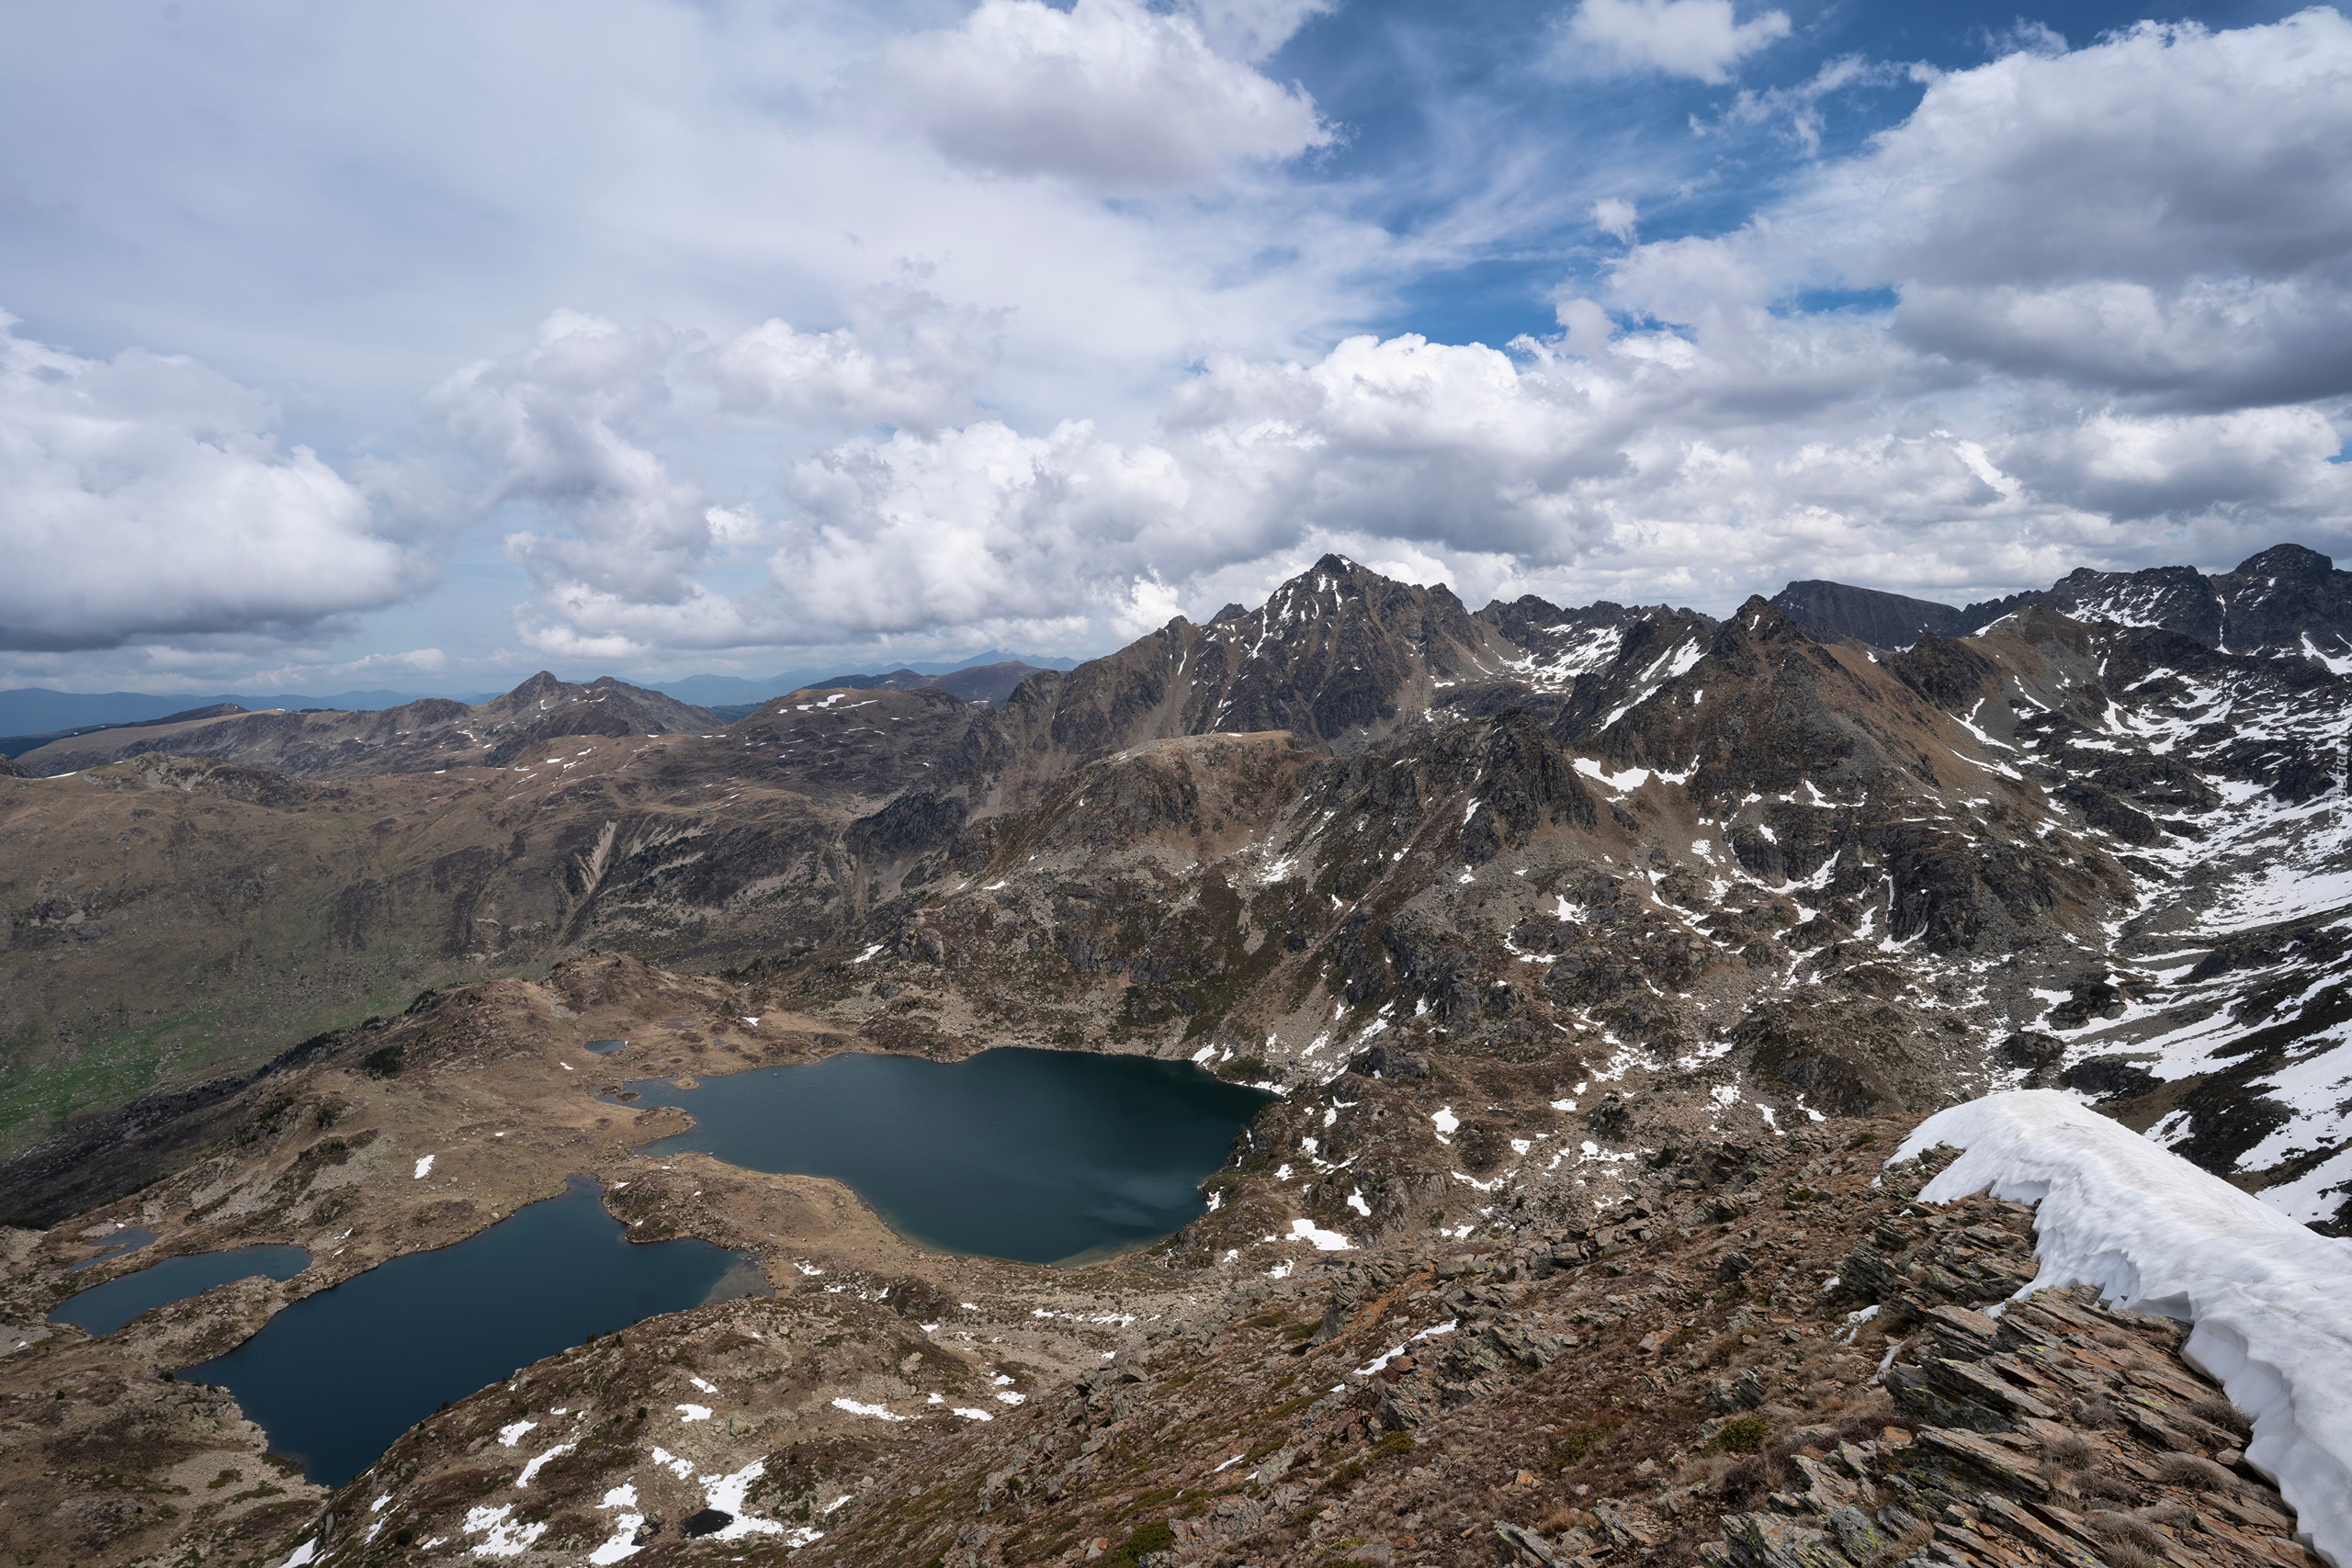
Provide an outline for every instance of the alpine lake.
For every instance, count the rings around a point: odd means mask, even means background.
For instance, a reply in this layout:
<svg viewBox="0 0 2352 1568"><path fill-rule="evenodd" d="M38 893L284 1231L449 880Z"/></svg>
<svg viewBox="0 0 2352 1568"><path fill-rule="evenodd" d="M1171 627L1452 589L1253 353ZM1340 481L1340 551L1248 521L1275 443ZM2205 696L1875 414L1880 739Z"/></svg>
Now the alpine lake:
<svg viewBox="0 0 2352 1568"><path fill-rule="evenodd" d="M1198 1185L1224 1163L1232 1141L1272 1095L1219 1080L1189 1063L1004 1047L949 1065L907 1056L857 1055L694 1080L633 1079L614 1099L636 1106L677 1106L695 1118L692 1131L643 1145L652 1157L696 1150L742 1168L832 1178L854 1189L897 1234L924 1249L1040 1264L1077 1264L1137 1248L1180 1228L1204 1211ZM229 1387L245 1411L314 1481L340 1486L422 1417L542 1358L652 1316L770 1289L752 1259L692 1238L634 1245L592 1180L575 1176L563 1195L530 1204L455 1246L401 1257L286 1307L235 1351L185 1369L184 1375ZM251 1274L289 1279L310 1260L296 1248L264 1248L171 1258L68 1300L58 1315L104 1333L151 1308ZM595 1042L608 1059L626 1061L626 1042Z"/></svg>

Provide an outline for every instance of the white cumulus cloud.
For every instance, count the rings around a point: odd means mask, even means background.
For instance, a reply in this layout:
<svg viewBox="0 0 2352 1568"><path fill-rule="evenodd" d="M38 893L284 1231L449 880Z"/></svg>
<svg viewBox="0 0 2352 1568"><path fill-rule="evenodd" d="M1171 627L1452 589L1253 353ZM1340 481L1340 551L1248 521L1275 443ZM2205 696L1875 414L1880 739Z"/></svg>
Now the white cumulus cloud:
<svg viewBox="0 0 2352 1568"><path fill-rule="evenodd" d="M1760 223L1730 236L1642 247L1616 275L1622 301L1679 321L1820 283L1899 291L1898 333L1912 347L1998 373L2049 378L2180 406L2213 409L2334 397L2352 391L2352 20L2318 8L2277 24L2213 34L2191 26L2144 25L2066 54L2023 52L1932 82L1917 110L1860 157L1826 166Z"/></svg>
<svg viewBox="0 0 2352 1568"><path fill-rule="evenodd" d="M419 562L375 530L368 497L305 446L281 450L272 432L275 412L270 401L188 359L129 349L109 359L88 359L17 334L15 319L0 311L0 648L21 649L104 649L143 637L214 634L303 632L327 617L390 604L416 584Z"/></svg>
<svg viewBox="0 0 2352 1568"><path fill-rule="evenodd" d="M1186 7L1198 19L1206 40L1220 53L1238 59L1258 62L1282 47L1306 22L1337 8L1338 0L1194 0Z"/></svg>
<svg viewBox="0 0 2352 1568"><path fill-rule="evenodd" d="M885 116L921 133L950 162L1002 175L1051 174L1099 187L1148 189L1202 183L1240 161L1286 159L1328 142L1330 136L1304 91L1276 83L1244 62L1217 53L1193 14L1152 12L1130 0L1080 0L1067 11L1034 0L985 0L956 28L894 38L881 51L868 87ZM1245 50L1268 32L1272 6L1210 7L1206 17Z"/></svg>
<svg viewBox="0 0 2352 1568"><path fill-rule="evenodd" d="M427 399L429 412L485 477L475 508L488 513L518 513L537 525L506 535L506 552L530 573L534 596L515 612L524 644L548 657L619 660L658 648L721 648L793 639L779 605L715 592L697 576L728 553L755 546L773 530L754 504L716 502L669 450L734 420L775 431L860 429L879 424L930 430L968 409L967 387L993 355L981 321L916 291L867 296L857 312L861 325L808 333L772 318L722 344L654 322L633 328L573 310L551 313L529 345L453 374Z"/></svg>
<svg viewBox="0 0 2352 1568"><path fill-rule="evenodd" d="M718 352L716 371L723 399L736 412L778 413L809 424L854 427L876 424L930 428L971 415L971 388L998 361L997 321L983 312L956 309L913 281L865 291L853 302L847 325L829 331L797 331L783 320L770 319L739 336Z"/></svg>
<svg viewBox="0 0 2352 1568"><path fill-rule="evenodd" d="M2352 100L2327 86L2352 74L2352 22L2312 14L2233 33L2143 27L2072 52L2028 51L1928 80L1917 111L1849 156L1821 161L1738 231L1640 243L1633 201L1610 196L1582 209L1626 246L1594 288L1562 290L1556 336L1498 347L1362 335L1310 355L1211 350L1166 382L1156 419L1023 421L978 403L991 353L987 323L924 304L903 331L876 317L819 332L769 321L728 343L559 317L537 345L460 376L443 395L450 423L500 469L498 495L540 507L554 522L515 541L536 581L521 626L530 647L602 656L926 637L1006 646L1106 647L1170 614L1250 597L1329 547L1415 581L1450 581L1469 602L1533 591L1560 601L1671 599L1719 609L1792 577L1826 576L1956 599L2050 580L2078 565L2225 564L2285 537L2352 554L2352 464L2336 462L2352 381L2352 160L2310 153L2352 141ZM679 430L725 421L777 434L763 484L697 475ZM1854 80L1841 66L1805 89Z"/></svg>
<svg viewBox="0 0 2352 1568"><path fill-rule="evenodd" d="M1792 26L1786 13L1774 8L1738 21L1731 0L1583 0L1565 22L1555 56L1560 65L1577 73L1601 74L1654 71L1711 83L1724 83L1738 62L1790 34Z"/></svg>

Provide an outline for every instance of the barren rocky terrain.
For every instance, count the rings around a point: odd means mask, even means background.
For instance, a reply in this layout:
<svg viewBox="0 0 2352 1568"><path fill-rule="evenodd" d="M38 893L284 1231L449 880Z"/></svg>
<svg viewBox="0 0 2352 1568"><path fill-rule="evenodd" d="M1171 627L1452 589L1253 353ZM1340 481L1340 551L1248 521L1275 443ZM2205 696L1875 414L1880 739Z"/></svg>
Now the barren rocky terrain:
<svg viewBox="0 0 2352 1568"><path fill-rule="evenodd" d="M2176 1331L2069 1294L1980 1315L2031 1277L2030 1215L1990 1201L1921 1206L1919 1168L1879 1166L1924 1113L2003 1087L2060 1085L2323 1231L2352 1218L2346 1077L2346 573L2287 547L2223 575L2079 576L1935 631L1900 601L1817 583L1719 620L1670 607L1464 605L1329 556L1270 598L973 705L938 690L800 692L707 730L575 727L636 700L617 686L518 692L509 749L460 757L453 734L334 740L219 720L200 758L152 750L61 777L0 779L8 1127L0 1546L31 1562L371 1561L1310 1563L2301 1562L2281 1502L2241 1460L2242 1421L2181 1359ZM684 1122L616 1103L586 1040L663 1040L662 1072L696 1077L859 1049L957 1058L1002 1043L1153 1055L1278 1088L1181 1234L1129 1257L1064 1270L938 1256L905 1244L837 1184L632 1152ZM639 1239L695 1235L756 1258L769 1292L666 1315L541 1362L427 1419L334 1496L285 1472L226 1394L164 1376L239 1342L292 1297L480 1230L585 1174ZM269 1240L319 1258L291 1282L229 1285L94 1340L40 1319L70 1290L167 1256ZM68 1275L122 1224L161 1235L150 1250Z"/></svg>

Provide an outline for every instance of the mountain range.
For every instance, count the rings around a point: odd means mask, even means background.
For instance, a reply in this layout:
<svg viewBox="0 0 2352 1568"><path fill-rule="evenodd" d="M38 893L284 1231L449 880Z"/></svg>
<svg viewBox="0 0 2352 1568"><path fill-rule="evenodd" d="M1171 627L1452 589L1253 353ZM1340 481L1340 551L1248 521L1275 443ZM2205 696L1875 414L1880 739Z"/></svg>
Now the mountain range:
<svg viewBox="0 0 2352 1568"><path fill-rule="evenodd" d="M971 960L1014 963L1034 933L1067 958L1063 1003L982 1010L1001 1032L1130 1046L1182 1018L1187 1039L1249 1034L1281 1071L1370 1032L1589 1036L1637 1058L1723 1057L1750 1089L1849 1110L1916 1103L1924 1085L1992 1084L2030 1055L2040 1074L2180 1080L2191 1060L2243 1089L2284 1064L2278 1052L2211 1060L2179 1010L2235 1016L2331 951L2346 727L2341 674L2352 603L2326 558L2286 545L2211 579L2188 569L2071 576L1958 638L1909 626L1890 596L1800 583L1720 621L1687 609L1460 602L1329 556L1252 611L1162 630L1071 671L1035 671L986 709L935 685L871 684L774 701L736 723L611 679L574 687L544 674L480 707L435 699L374 713L242 714L59 740L19 760L28 772L98 771L18 793L6 818L10 1069L183 1037L188 982L114 991L110 1018L76 1009L83 966L154 972L146 945L209 952L232 939L261 973L298 973L322 1005L450 973L490 973L604 943L669 964L794 971L833 947L992 919ZM2166 1122L2221 1167L2269 1146L2283 1089L2223 1111L2176 1086ZM249 886L248 912L198 932L169 910ZM206 1061L265 1047L271 1008L232 1044L211 1000ZM2256 931L2264 963L2208 956L2193 982L2157 963L2168 951L2240 952ZM2335 1213L2306 1152L2307 1218ZM987 900L971 891L1019 849L1023 865ZM1076 897L1069 879L1136 896Z"/></svg>
<svg viewBox="0 0 2352 1568"><path fill-rule="evenodd" d="M365 712L393 708L428 700L453 700L474 705L489 702L499 694L420 694L381 690L356 690L323 695L288 694L194 696L119 692L86 694L32 687L0 690L0 755L16 756L40 741L101 728L166 722L217 709ZM907 675L946 677L982 667L1021 664L1030 668L1069 669L1076 660L1050 656L1019 656L991 650L957 660L920 662L873 677L832 667L788 671L763 680L704 673L646 686L691 705L721 708L750 705L831 680L882 680Z"/></svg>
<svg viewBox="0 0 2352 1568"><path fill-rule="evenodd" d="M952 1059L1005 1043L1191 1059L1283 1089L1214 1179L1211 1212L1148 1254L1057 1283L869 1243L842 1359L792 1363L806 1518L843 1562L1382 1562L1470 1522L1479 1560L1892 1563L2010 1507L2052 1507L2072 1441L2104 1444L2150 1509L2237 1483L2168 1479L2162 1450L2229 1468L2226 1399L2188 1426L2192 1389L2135 1427L2076 1384L2028 1408L1963 1369L2060 1345L2177 1378L2177 1339L2063 1302L2012 1332L1967 1313L2013 1286L2021 1210L1936 1211L1865 1185L1877 1150L1939 1108L2010 1088L2057 1087L2311 1228L2352 1235L2352 839L2343 816L2352 713L2352 574L2283 545L2229 571L2074 572L2047 590L1961 610L1831 583L1798 583L1718 617L1668 606L1462 602L1328 555L1256 606L1170 624L1104 659L1028 673L984 706L935 684L828 685L782 694L732 723L655 692L542 676L484 705L422 703L373 714L232 715L89 738L72 776L0 779L0 1108L11 1152L0 1186L32 1283L59 1278L74 1227L187 1217L175 1247L277 1239L322 1250L355 1224L370 1260L486 1225L498 1208L433 1208L391 1179L354 1215L297 1202L322 1145L284 1106L365 1103L390 1138L582 1115L552 1057L578 1030L652 1030L662 1014L774 1020L772 1042L680 1041L682 1076L864 1048ZM1070 1317L1023 1377L1057 1402L1051 1421L895 1433L862 1410L927 1397L930 1354L883 1299ZM662 1224L825 1269L741 1220L739 1172L645 1161L591 1122L514 1167L538 1188L583 1165L635 1184ZM462 1531L482 1437L523 1407L490 1390L395 1450L417 1530ZM750 1337L790 1325L713 1306L613 1350L599 1386L659 1389L671 1366L767 1366ZM1405 1317L1431 1336L1441 1301L1469 1338L1409 1353L1326 1412L1316 1389ZM544 1503L587 1550L597 1488L653 1483L622 1432ZM1377 1468L1443 1427L1462 1450L1591 1477L1566 1483ZM1924 1428L2020 1436L2018 1480L1984 1481L2001 1444L1897 1458ZM1714 1438L1744 1409L1789 1440L1737 1482ZM300 1517L351 1561L376 1561L341 1498L311 1492ZM396 1109L363 1065L401 1042L421 1076ZM1618 1359L1603 1382L1564 1382L1579 1335ZM806 1272L789 1311L852 1309ZM1296 1269L1297 1235L1364 1254ZM587 1374L539 1369L549 1399L584 1398ZM1146 1395L1187 1414L1159 1448ZM2067 1549L2120 1561L2095 1530Z"/></svg>

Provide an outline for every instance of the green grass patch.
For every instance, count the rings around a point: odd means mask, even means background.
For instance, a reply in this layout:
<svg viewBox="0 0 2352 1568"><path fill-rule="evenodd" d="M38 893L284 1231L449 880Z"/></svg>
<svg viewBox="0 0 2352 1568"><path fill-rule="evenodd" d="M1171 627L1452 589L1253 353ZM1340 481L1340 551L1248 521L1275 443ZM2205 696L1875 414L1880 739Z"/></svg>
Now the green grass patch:
<svg viewBox="0 0 2352 1568"><path fill-rule="evenodd" d="M1310 1405L1324 1395L1319 1392L1311 1392L1279 1404L1267 1413L1267 1420L1283 1420Z"/></svg>
<svg viewBox="0 0 2352 1568"><path fill-rule="evenodd" d="M1171 1549L1176 1543L1176 1537L1171 1524L1165 1518L1142 1525L1102 1560L1105 1568L1136 1568L1142 1557L1149 1553Z"/></svg>
<svg viewBox="0 0 2352 1568"><path fill-rule="evenodd" d="M67 1127L74 1116L111 1109L163 1085L193 1083L254 1068L306 1038L400 1012L417 990L413 979L391 971L375 976L368 994L345 1001L273 1007L266 1000L273 976L260 980L236 1002L211 1002L159 1019L107 1030L68 1059L47 1039L45 1027L28 1023L0 1043L0 1159L8 1158ZM0 962L0 987L22 981L15 966Z"/></svg>
<svg viewBox="0 0 2352 1568"><path fill-rule="evenodd" d="M1555 1446L1550 1459L1555 1468L1566 1470L1577 1464L1611 1435L1621 1422L1611 1419L1605 1419L1570 1428Z"/></svg>
<svg viewBox="0 0 2352 1568"><path fill-rule="evenodd" d="M1761 1451L1771 1436L1769 1424L1762 1416L1748 1415L1727 1420L1717 1430L1709 1446L1715 1450L1727 1453L1752 1455Z"/></svg>
<svg viewBox="0 0 2352 1568"><path fill-rule="evenodd" d="M1179 1490L1175 1488L1157 1488L1139 1495L1123 1509L1123 1516L1129 1517L1143 1513L1151 1512L1174 1500Z"/></svg>

